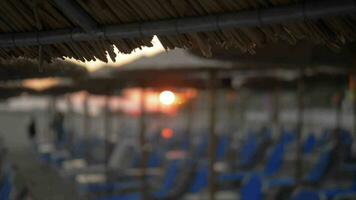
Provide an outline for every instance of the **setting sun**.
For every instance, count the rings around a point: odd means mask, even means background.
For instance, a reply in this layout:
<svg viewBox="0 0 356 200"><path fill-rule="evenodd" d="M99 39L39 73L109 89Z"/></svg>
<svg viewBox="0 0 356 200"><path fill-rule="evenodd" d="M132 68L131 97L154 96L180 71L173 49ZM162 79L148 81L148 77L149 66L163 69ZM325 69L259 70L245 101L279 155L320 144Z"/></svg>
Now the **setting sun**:
<svg viewBox="0 0 356 200"><path fill-rule="evenodd" d="M171 105L175 102L176 98L175 94L173 92L169 91L164 91L160 93L159 98L160 102L165 105Z"/></svg>

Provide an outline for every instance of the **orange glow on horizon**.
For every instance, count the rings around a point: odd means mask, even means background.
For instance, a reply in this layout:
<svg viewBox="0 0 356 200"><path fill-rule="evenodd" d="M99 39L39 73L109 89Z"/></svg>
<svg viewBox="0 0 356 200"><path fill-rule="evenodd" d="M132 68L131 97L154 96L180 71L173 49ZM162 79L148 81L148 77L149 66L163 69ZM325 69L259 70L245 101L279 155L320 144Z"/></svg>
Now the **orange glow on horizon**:
<svg viewBox="0 0 356 200"><path fill-rule="evenodd" d="M186 105L184 104L192 99L197 95L195 90L187 89L188 90L174 92L175 100L171 105L165 105L161 103L160 99L160 95L163 91L158 91L154 89L145 89L145 112L155 114L159 114L157 113L173 116L179 111L180 107ZM124 90L121 96L111 97L111 101L110 106L112 111L125 113L131 116L136 117L140 116L141 106L140 107L141 99L141 88L132 88ZM94 113L98 113L104 105L105 100L100 96L90 95L90 101L89 107L97 107L89 109ZM71 95L74 105L79 112L82 112L82 105L83 99L88 95L84 92L80 92Z"/></svg>
<svg viewBox="0 0 356 200"><path fill-rule="evenodd" d="M59 84L61 81L60 79L56 78L45 78L41 79L30 79L22 81L23 88L24 87L26 87L34 90L41 91Z"/></svg>

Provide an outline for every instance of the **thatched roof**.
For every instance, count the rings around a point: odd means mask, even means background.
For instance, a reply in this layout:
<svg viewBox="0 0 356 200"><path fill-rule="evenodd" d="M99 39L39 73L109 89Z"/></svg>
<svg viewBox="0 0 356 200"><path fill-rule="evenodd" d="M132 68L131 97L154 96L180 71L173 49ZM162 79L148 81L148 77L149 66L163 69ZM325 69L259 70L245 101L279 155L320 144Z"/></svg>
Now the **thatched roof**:
<svg viewBox="0 0 356 200"><path fill-rule="evenodd" d="M61 39L70 41L58 43L47 41L48 45L42 45L44 59L71 57L82 61L99 59L105 61L107 60L106 53L114 60L115 56L113 45L117 46L120 52L129 53L134 49L141 46L151 46L151 33L144 30L145 26L133 23L157 21L167 26L162 20L180 19L190 17L211 16L211 19L219 20L218 15L225 13L238 13L290 6L300 9L305 8L318 8L318 2L314 6L303 6L303 1L281 0L242 0L238 1L226 0L181 0L177 1L157 0L144 1L134 0L72 0L89 20L89 25L94 23L94 27L105 27L109 25L129 25L121 29L130 30L135 29L139 30L135 38L129 38L130 34L125 35L125 31L120 32L123 37L105 39L109 35L102 34L93 41L85 41L94 35L84 35L87 37L62 37ZM223 48L235 47L241 52L254 53L256 48L263 45L280 41L293 45L300 40L305 40L331 48L336 49L356 39L355 25L356 21L355 15L349 15L355 7L352 1L343 0L337 2L340 5L345 2L351 5L347 14L336 12L329 12L330 17L325 18L321 13L312 15L311 9L304 13L316 20L310 20L305 16L290 15L296 18L291 21L286 18L284 23L269 25L278 15L263 21L259 17L268 12L248 12L256 15L254 21L259 18L259 25L251 26L241 23L239 28L224 29L213 31L197 31L200 26L194 26L194 30L172 30L169 34L158 35L160 41L166 49L181 48L199 48L206 55L210 55L211 45L217 45ZM61 31L65 34L70 35L74 32L82 32L88 23L80 23L80 19L68 15L68 11L61 9L56 3L60 0L38 1L2 0L0 4L0 38L8 38L0 51L0 58L8 59L12 57L24 56L35 59L39 55L38 46L28 45L29 41L27 36L23 38L13 41L14 37L5 34L33 32L32 37L38 37L37 31L53 31L51 32L41 32L40 36L47 35L56 31ZM160 28L150 26L153 34ZM336 5L336 0L330 2ZM8 48L10 44L16 47ZM203 20L201 24L208 24ZM221 25L215 24L218 29ZM243 18L243 14L239 19Z"/></svg>
<svg viewBox="0 0 356 200"><path fill-rule="evenodd" d="M37 62L33 60L25 59L21 58L21 59L12 60L8 61L0 61L0 81L20 80L27 79L35 78L58 77L63 77L76 78L87 75L88 73L87 69L82 66L73 63L57 60L50 64L47 63L40 67Z"/></svg>
<svg viewBox="0 0 356 200"><path fill-rule="evenodd" d="M356 43L351 43L342 47L336 51L334 51L321 45L317 45L311 42L301 41L295 45L291 45L281 42L271 44L256 48L256 54L245 54L235 48L229 49L225 49L215 46L212 50L212 58L214 59L234 62L235 64L239 64L239 68L253 69L264 68L277 68L292 69L298 67L308 67L314 69L320 69L333 68L341 70L349 70L353 67L356 56ZM202 57L204 57L199 50L190 51L195 55Z"/></svg>

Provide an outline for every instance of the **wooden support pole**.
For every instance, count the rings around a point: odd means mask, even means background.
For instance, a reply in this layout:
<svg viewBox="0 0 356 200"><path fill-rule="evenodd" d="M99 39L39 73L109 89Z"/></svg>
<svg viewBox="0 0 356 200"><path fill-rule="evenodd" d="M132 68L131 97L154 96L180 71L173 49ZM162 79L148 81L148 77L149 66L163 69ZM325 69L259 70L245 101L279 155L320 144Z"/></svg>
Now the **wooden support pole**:
<svg viewBox="0 0 356 200"><path fill-rule="evenodd" d="M246 119L246 115L248 103L248 95L242 93L242 90L240 90L240 93L238 97L238 131L242 138L243 137L244 137L247 132L245 132Z"/></svg>
<svg viewBox="0 0 356 200"><path fill-rule="evenodd" d="M272 131L273 136L279 137L280 135L280 126L279 122L280 108L280 88L279 86L275 86L273 93L273 103L272 120Z"/></svg>
<svg viewBox="0 0 356 200"><path fill-rule="evenodd" d="M216 155L217 141L218 139L217 134L215 128L216 130L216 73L215 71L211 71L209 75L209 146L209 150L208 154L209 158L209 173L208 180L209 200L215 200L216 184L216 173L214 167L216 159Z"/></svg>
<svg viewBox="0 0 356 200"><path fill-rule="evenodd" d="M342 106L343 96L342 92L338 92L336 95L336 100L335 98L336 102L335 101L336 105L335 109L336 109L335 115L335 119L336 129L339 134L340 128L341 130L342 116Z"/></svg>
<svg viewBox="0 0 356 200"><path fill-rule="evenodd" d="M192 134L193 130L192 129L192 125L194 118L194 103L195 103L194 99L192 99L188 102L187 106L186 115L187 113L186 124L186 129L185 142L187 142L187 150L189 155L192 155L192 139L193 141Z"/></svg>
<svg viewBox="0 0 356 200"><path fill-rule="evenodd" d="M67 131L67 139L68 147L71 149L74 143L74 132L75 134L74 126L75 122L74 109L73 103L70 95L66 95L65 98L65 99L67 106L66 121L65 120Z"/></svg>
<svg viewBox="0 0 356 200"><path fill-rule="evenodd" d="M53 140L53 142L57 141L55 140L56 136L55 131L53 125L54 118L56 113L56 107L57 101L56 97L49 97L48 102L48 120L48 127L47 125L48 130L48 134L47 134L44 136L48 138L47 139Z"/></svg>
<svg viewBox="0 0 356 200"><path fill-rule="evenodd" d="M140 97L140 109L139 128L139 141L141 156L141 161L140 165L141 171L140 177L141 185L140 191L141 195L141 199L145 199L144 200L148 199L148 185L146 181L146 170L148 157L148 153L146 137L146 133L145 114L145 99L146 95L145 88L143 87L141 88Z"/></svg>
<svg viewBox="0 0 356 200"><path fill-rule="evenodd" d="M352 93L353 109L353 133L354 141L356 141L356 74L352 74L350 77L350 89Z"/></svg>
<svg viewBox="0 0 356 200"><path fill-rule="evenodd" d="M236 132L236 96L236 92L234 89L230 89L229 91L228 89L228 94L227 99L228 97L228 102L226 107L228 115L229 130L229 136L231 140L234 138L234 132Z"/></svg>
<svg viewBox="0 0 356 200"><path fill-rule="evenodd" d="M90 126L89 128L90 123L89 106L89 94L86 94L83 101L83 133L84 135L88 135L90 130Z"/></svg>
<svg viewBox="0 0 356 200"><path fill-rule="evenodd" d="M235 142L237 130L239 125L236 125L237 120L236 116L237 112L236 110L237 104L236 106L237 98L236 90L232 89L229 89L228 91L227 98L228 102L226 105L228 121L228 133L229 141L231 141L230 144L232 144ZM235 162L236 158L236 153L235 155L236 149L230 147L228 150L227 160L232 166ZM242 133L237 133L240 134Z"/></svg>
<svg viewBox="0 0 356 200"><path fill-rule="evenodd" d="M354 140L356 143L356 96L355 98L356 94L356 91L352 92L354 93L353 102L353 130Z"/></svg>
<svg viewBox="0 0 356 200"><path fill-rule="evenodd" d="M105 146L104 144L105 152L105 168L106 182L108 185L111 181L110 180L109 162L110 156L110 145L109 140L111 133L111 119L110 100L110 96L107 96L105 99L104 118L104 140ZM112 193L110 192L112 191L108 191L108 194Z"/></svg>
<svg viewBox="0 0 356 200"><path fill-rule="evenodd" d="M297 114L297 150L296 163L295 167L296 167L295 175L295 179L298 185L301 182L303 174L303 163L302 150L303 152L302 145L302 138L304 122L304 94L305 90L304 81L304 71L305 70L301 69L299 78L298 82L297 91L298 109Z"/></svg>
<svg viewBox="0 0 356 200"><path fill-rule="evenodd" d="M87 94L84 96L83 105L83 131L82 136L85 137L90 137L90 133L89 135L90 129L90 122L89 105L89 94ZM90 155L89 148L91 148L87 146L90 144L85 144L84 153L84 155L86 159L90 159Z"/></svg>

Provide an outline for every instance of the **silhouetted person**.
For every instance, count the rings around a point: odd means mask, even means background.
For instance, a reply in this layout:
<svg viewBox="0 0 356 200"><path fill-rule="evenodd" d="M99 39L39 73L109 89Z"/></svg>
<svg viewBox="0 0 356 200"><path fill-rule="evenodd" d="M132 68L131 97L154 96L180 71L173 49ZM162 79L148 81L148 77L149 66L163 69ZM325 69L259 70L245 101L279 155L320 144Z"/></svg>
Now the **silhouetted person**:
<svg viewBox="0 0 356 200"><path fill-rule="evenodd" d="M30 120L30 122L28 126L28 136L31 141L34 141L36 138L36 123L34 118L32 117Z"/></svg>

